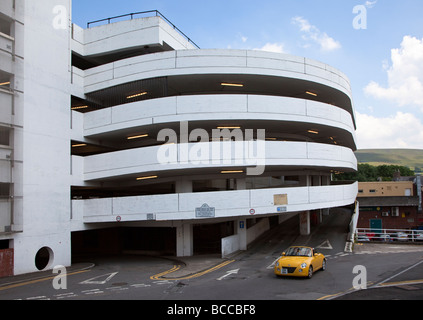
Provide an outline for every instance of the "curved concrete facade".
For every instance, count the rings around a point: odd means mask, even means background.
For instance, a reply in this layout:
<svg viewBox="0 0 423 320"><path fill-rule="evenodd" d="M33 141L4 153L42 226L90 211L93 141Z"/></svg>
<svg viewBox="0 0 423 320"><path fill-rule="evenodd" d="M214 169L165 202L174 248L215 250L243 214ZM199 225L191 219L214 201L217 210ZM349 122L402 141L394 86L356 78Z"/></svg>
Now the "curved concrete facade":
<svg viewBox="0 0 423 320"><path fill-rule="evenodd" d="M139 239L153 238L178 256L189 256L202 248L202 242L219 243L218 251L227 254L234 250L242 250L272 224L280 223L296 215L300 216L301 233L309 234L312 222L316 224L329 209L354 203L357 193L357 183L332 184L332 174L357 170L355 119L350 83L346 75L330 66L304 57L250 50L198 49L188 38L159 16L125 20L85 29L75 25L51 28L51 8L58 5L71 13L69 0L46 0L36 6L29 0L6 1L0 8L10 26L11 35L0 35L0 45L16 46L11 52L5 51L5 62L0 68L5 74L16 73L2 82L10 84L10 91L0 90L0 100L4 102L3 119L15 129L9 131L11 144L3 154L7 162L13 153L13 180L4 174L11 168L2 168L2 177L13 187L6 204L11 215L0 217L0 246L14 250L14 274L48 269L58 265L70 266L72 253L86 253L86 239L106 250L108 240L117 251L128 249L117 245L130 243L130 250L153 250ZM92 238L104 230L116 230L116 239ZM157 230L166 235L162 240L151 229ZM27 40L23 51L22 40Z"/></svg>
<svg viewBox="0 0 423 320"><path fill-rule="evenodd" d="M74 81L72 91L90 107L81 114L75 109L73 119L75 146L105 146L103 151L83 154L74 153L72 157L72 174L77 188L112 188L117 185L123 190L143 189L138 195L128 191L128 196L110 197L101 195L99 199L89 199L82 193L72 201L74 230L83 230L87 225L116 222L118 216L118 222L165 226L179 224L181 229L177 253L183 255L192 255L192 225L220 221L247 219L251 216L269 218L276 215L283 221L283 216L298 213L306 216L305 234L310 228L310 214L322 215L323 210L354 203L357 192L357 184L331 185L331 174L341 171L356 171L357 163L354 153L356 148L355 117L349 80L343 73L323 63L306 58L260 51L212 49L184 50L161 52L121 59L84 70L73 67ZM195 215L202 204L212 208L213 213L206 217ZM115 37L121 25L106 26ZM101 46L92 36L96 32L89 31L99 54ZM229 238L242 242L236 233ZM282 202L273 201L280 196L284 198Z"/></svg>

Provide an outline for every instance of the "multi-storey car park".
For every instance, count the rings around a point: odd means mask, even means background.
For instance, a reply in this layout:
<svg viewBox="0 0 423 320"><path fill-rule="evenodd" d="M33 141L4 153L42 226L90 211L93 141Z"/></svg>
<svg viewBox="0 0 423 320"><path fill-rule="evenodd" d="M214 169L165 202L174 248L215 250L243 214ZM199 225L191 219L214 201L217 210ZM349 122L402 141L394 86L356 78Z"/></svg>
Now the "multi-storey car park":
<svg viewBox="0 0 423 320"><path fill-rule="evenodd" d="M69 266L75 256L87 254L116 254L124 252L154 252L167 255L186 256L208 252L227 254L246 249L248 244L272 226L298 214L301 234L310 233L310 224L319 222L328 209L355 203L358 184L331 184L331 173L356 171L357 162L353 152L356 148L354 109L349 81L343 73L321 62L291 55L249 50L201 49L157 11L98 21L84 28L71 23L69 1L2 0L0 4L0 113L0 193L0 263L13 274L49 269L57 265Z"/></svg>

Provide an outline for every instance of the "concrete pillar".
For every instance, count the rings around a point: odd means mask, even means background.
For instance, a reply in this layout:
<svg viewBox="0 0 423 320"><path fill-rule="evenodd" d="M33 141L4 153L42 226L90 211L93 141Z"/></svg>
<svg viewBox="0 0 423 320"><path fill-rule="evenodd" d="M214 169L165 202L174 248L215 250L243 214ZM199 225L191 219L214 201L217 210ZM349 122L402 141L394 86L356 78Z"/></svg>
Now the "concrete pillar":
<svg viewBox="0 0 423 320"><path fill-rule="evenodd" d="M237 219L239 220L235 220L236 226L236 234L238 235L239 243L239 250L247 250L247 223L246 219Z"/></svg>
<svg viewBox="0 0 423 320"><path fill-rule="evenodd" d="M242 179L236 179L236 188L234 189L239 190L246 190L246 179L244 178L240 178Z"/></svg>
<svg viewBox="0 0 423 320"><path fill-rule="evenodd" d="M176 238L177 236L176 242L177 256L179 257L183 257L192 256L193 254L193 225L191 224L181 224L181 225L177 227Z"/></svg>
<svg viewBox="0 0 423 320"><path fill-rule="evenodd" d="M182 178L180 179L175 181L175 192L178 193L192 193L193 191L193 184L191 180L182 179Z"/></svg>
<svg viewBox="0 0 423 320"><path fill-rule="evenodd" d="M308 235L311 233L310 224L310 211L303 211L305 212L300 212L299 216L300 222L300 234L303 235Z"/></svg>

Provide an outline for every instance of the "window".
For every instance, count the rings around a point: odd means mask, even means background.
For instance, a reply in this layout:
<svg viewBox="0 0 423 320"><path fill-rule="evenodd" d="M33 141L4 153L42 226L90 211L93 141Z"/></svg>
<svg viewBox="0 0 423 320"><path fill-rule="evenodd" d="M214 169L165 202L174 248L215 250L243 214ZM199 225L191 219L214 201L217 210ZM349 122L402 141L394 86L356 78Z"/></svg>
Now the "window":
<svg viewBox="0 0 423 320"><path fill-rule="evenodd" d="M0 183L0 199L10 198L10 184L8 183Z"/></svg>
<svg viewBox="0 0 423 320"><path fill-rule="evenodd" d="M1 127L0 125L0 145L10 146L10 133L11 129L6 127Z"/></svg>
<svg viewBox="0 0 423 320"><path fill-rule="evenodd" d="M372 193L376 193L376 190L374 189L370 189L369 192Z"/></svg>

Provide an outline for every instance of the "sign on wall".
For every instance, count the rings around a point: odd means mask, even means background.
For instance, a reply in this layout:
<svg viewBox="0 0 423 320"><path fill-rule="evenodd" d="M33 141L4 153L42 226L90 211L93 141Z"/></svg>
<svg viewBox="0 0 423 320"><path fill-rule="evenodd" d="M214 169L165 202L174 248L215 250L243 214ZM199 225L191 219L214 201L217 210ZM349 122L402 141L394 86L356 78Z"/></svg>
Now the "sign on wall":
<svg viewBox="0 0 423 320"><path fill-rule="evenodd" d="M197 208L195 208L195 216L198 218L206 218L215 217L215 207L211 207L207 204L203 204L201 207Z"/></svg>

